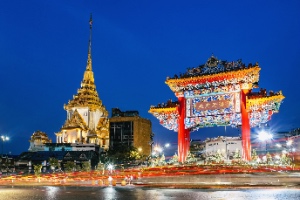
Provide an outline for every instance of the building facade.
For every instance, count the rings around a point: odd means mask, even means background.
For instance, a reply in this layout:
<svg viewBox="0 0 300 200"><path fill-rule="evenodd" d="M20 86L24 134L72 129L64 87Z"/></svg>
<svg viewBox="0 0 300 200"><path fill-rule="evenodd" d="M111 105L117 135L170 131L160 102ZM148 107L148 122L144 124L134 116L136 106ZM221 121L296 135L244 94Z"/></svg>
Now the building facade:
<svg viewBox="0 0 300 200"><path fill-rule="evenodd" d="M242 153L242 142L241 137L230 137L218 136L220 137L212 138L207 138L205 141L205 152L206 156L209 156L214 155L218 152L220 152L223 157L227 159L232 159L235 154L237 151L240 152L240 156Z"/></svg>
<svg viewBox="0 0 300 200"><path fill-rule="evenodd" d="M112 116L109 121L110 121L110 149L116 149L122 147L128 147L132 146L138 149L144 155L150 155L151 151L152 137L152 125L150 120L146 119L140 117L138 111L127 111L123 112L117 108L112 108Z"/></svg>

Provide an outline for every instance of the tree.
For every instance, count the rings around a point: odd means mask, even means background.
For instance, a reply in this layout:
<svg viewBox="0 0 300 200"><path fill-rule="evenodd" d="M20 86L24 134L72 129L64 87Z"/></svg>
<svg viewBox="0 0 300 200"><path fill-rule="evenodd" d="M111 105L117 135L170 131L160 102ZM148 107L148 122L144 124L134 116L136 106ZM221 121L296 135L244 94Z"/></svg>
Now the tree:
<svg viewBox="0 0 300 200"><path fill-rule="evenodd" d="M105 164L100 162L99 161L98 165L97 165L95 170L99 173L102 172L102 176L104 174L105 170Z"/></svg>
<svg viewBox="0 0 300 200"><path fill-rule="evenodd" d="M42 164L36 164L38 165L34 165L34 172L37 177L39 177L41 174Z"/></svg>
<svg viewBox="0 0 300 200"><path fill-rule="evenodd" d="M80 165L76 165L75 169L76 167L76 171L80 171L82 169Z"/></svg>
<svg viewBox="0 0 300 200"><path fill-rule="evenodd" d="M268 152L267 151L266 157L267 161L266 159L267 163L267 164L271 164L272 162L272 157L270 153Z"/></svg>
<svg viewBox="0 0 300 200"><path fill-rule="evenodd" d="M140 151L138 151L134 149L135 150L131 150L130 152L130 156L131 160L139 160L143 157L142 156L139 152Z"/></svg>
<svg viewBox="0 0 300 200"><path fill-rule="evenodd" d="M290 165L291 163L291 157L290 159L286 153L282 153L280 161L283 165Z"/></svg>
<svg viewBox="0 0 300 200"><path fill-rule="evenodd" d="M220 163L225 160L224 159L224 158L221 153L220 149L218 149L215 155L215 161L216 163Z"/></svg>
<svg viewBox="0 0 300 200"><path fill-rule="evenodd" d="M90 161L86 161L82 162L82 170L85 171L90 171L91 170L91 166Z"/></svg>
<svg viewBox="0 0 300 200"><path fill-rule="evenodd" d="M235 154L233 157L236 159L240 159L241 158L240 151L239 149L236 149Z"/></svg>
<svg viewBox="0 0 300 200"><path fill-rule="evenodd" d="M0 157L0 165L1 163L0 168L0 172L2 170L3 171L7 171L7 173L10 165L8 157L2 157L2 160Z"/></svg>
<svg viewBox="0 0 300 200"><path fill-rule="evenodd" d="M178 155L175 153L169 161L170 164L173 164L178 162Z"/></svg>
<svg viewBox="0 0 300 200"><path fill-rule="evenodd" d="M162 154L158 161L160 163L157 163L161 166L166 165L165 157L164 154Z"/></svg>
<svg viewBox="0 0 300 200"><path fill-rule="evenodd" d="M121 145L119 146L115 146L114 149L110 149L108 152L108 156L109 160L104 161L106 162L121 163L133 161L137 160L141 158L141 156L136 148L132 146L129 147L125 145Z"/></svg>
<svg viewBox="0 0 300 200"><path fill-rule="evenodd" d="M252 151L251 160L256 162L258 158L258 156L256 150L257 149L253 149Z"/></svg>
<svg viewBox="0 0 300 200"><path fill-rule="evenodd" d="M75 167L75 163L71 161L67 161L64 165L64 169L67 173L68 172L74 171Z"/></svg>
<svg viewBox="0 0 300 200"><path fill-rule="evenodd" d="M49 159L49 163L51 168L53 171L54 172L56 167L59 167L59 164L58 159L54 158L55 157L50 157Z"/></svg>
<svg viewBox="0 0 300 200"><path fill-rule="evenodd" d="M192 163L197 161L197 160L194 156L190 151L188 151L187 160L186 158L186 163Z"/></svg>

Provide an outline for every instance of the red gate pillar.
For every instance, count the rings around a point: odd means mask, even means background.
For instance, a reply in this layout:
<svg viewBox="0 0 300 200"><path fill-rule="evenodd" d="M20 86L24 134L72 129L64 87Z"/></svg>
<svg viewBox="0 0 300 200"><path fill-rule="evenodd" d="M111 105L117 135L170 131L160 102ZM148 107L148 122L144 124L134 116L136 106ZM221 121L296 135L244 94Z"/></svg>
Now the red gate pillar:
<svg viewBox="0 0 300 200"><path fill-rule="evenodd" d="M185 129L185 123L184 123L186 111L185 106L185 98L183 97L179 97L178 100L179 104L179 108L178 127L178 160L179 162L183 162L186 160L187 154L189 150L190 142L190 133L188 129Z"/></svg>
<svg viewBox="0 0 300 200"><path fill-rule="evenodd" d="M250 127L249 114L246 107L246 96L249 92L249 90L247 89L242 89L241 92L241 107L242 133L242 149L243 147L242 158L246 161L250 161L251 159L251 150L250 131Z"/></svg>
<svg viewBox="0 0 300 200"><path fill-rule="evenodd" d="M188 153L190 150L190 131L187 129L185 129L185 148L186 146L185 153L185 161L186 159L186 158L188 154Z"/></svg>

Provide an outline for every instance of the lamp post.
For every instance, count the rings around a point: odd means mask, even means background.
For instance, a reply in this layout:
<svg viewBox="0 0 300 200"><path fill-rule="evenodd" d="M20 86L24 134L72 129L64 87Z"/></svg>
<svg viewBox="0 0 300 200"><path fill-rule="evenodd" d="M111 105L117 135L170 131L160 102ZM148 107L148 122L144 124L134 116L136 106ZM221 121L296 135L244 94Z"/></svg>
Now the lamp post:
<svg viewBox="0 0 300 200"><path fill-rule="evenodd" d="M140 146L138 149L139 154L140 153L142 152L142 148Z"/></svg>
<svg viewBox="0 0 300 200"><path fill-rule="evenodd" d="M3 151L4 146L4 142L9 140L9 137L2 135L1 134L2 148L2 157L4 152Z"/></svg>
<svg viewBox="0 0 300 200"><path fill-rule="evenodd" d="M295 148L293 148L293 147L292 143L293 145L293 140L288 140L287 142L286 140L286 145L288 148L287 147L288 152L292 154L292 160L294 163L294 156Z"/></svg>
<svg viewBox="0 0 300 200"><path fill-rule="evenodd" d="M267 142L272 139L273 139L273 135L270 133L263 130L264 131L259 132L258 135L259 140L262 140L260 141L265 142L265 151L267 154Z"/></svg>
<svg viewBox="0 0 300 200"><path fill-rule="evenodd" d="M171 144L167 143L163 146L165 147L161 147L160 145L156 144L153 149L152 155L156 155L157 153L158 156L163 153L163 151L167 148L171 146L169 145Z"/></svg>

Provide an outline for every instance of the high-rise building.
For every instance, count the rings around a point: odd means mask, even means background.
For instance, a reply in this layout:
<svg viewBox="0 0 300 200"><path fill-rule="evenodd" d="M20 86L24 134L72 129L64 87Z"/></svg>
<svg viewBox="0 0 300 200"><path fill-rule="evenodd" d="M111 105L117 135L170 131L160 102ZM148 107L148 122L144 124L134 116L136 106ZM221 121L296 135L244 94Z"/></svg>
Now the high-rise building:
<svg viewBox="0 0 300 200"><path fill-rule="evenodd" d="M109 147L109 126L108 113L105 107L99 97L96 88L93 71L92 70L91 40L92 32L92 19L90 19L90 35L88 49L88 55L86 69L83 76L83 80L81 82L81 86L73 97L68 103L64 105L64 109L67 111L67 118L65 122L60 131L61 132L56 133L56 143L70 143L93 144L98 145L106 151Z"/></svg>
<svg viewBox="0 0 300 200"><path fill-rule="evenodd" d="M134 147L138 149L143 155L150 155L151 151L152 137L153 137L152 132L152 125L150 120L140 117L138 111L127 111L123 112L117 108L112 108L112 116L109 121L110 121L110 149L122 149L122 147Z"/></svg>

